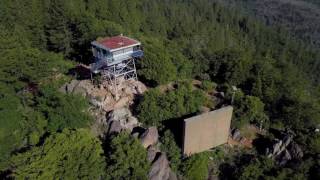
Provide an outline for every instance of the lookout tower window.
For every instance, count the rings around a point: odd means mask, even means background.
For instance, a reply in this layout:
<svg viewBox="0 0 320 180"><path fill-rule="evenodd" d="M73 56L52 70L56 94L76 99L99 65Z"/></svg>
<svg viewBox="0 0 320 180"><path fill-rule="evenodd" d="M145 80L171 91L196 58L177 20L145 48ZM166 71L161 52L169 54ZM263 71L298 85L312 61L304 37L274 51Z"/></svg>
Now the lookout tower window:
<svg viewBox="0 0 320 180"><path fill-rule="evenodd" d="M133 49L133 51L136 51L141 49L140 46L134 46Z"/></svg>
<svg viewBox="0 0 320 180"><path fill-rule="evenodd" d="M107 57L108 53L105 49L102 49L103 56L106 57Z"/></svg>

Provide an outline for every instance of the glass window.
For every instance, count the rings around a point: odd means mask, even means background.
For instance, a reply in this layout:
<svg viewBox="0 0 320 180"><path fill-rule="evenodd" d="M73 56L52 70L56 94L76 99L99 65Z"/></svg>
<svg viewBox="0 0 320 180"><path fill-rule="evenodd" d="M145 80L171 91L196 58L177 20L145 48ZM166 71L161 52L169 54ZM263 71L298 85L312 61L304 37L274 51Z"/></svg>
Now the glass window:
<svg viewBox="0 0 320 180"><path fill-rule="evenodd" d="M102 51L104 56L107 56L107 51L103 49Z"/></svg>
<svg viewBox="0 0 320 180"><path fill-rule="evenodd" d="M118 55L122 53L122 52L118 50L119 51L115 51L114 50L113 55Z"/></svg>

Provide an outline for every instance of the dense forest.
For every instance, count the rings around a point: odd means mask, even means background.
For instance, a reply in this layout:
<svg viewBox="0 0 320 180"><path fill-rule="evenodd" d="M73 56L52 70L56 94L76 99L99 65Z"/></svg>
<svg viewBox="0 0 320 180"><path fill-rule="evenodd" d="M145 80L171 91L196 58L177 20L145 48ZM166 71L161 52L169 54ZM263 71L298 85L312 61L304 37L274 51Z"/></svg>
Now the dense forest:
<svg viewBox="0 0 320 180"><path fill-rule="evenodd" d="M318 48L320 47L320 1L316 0L227 0L225 1L221 1L231 6L235 6L242 10L242 12L249 14L256 17L266 23L266 25L279 26L287 30L290 34L303 40L309 44Z"/></svg>
<svg viewBox="0 0 320 180"><path fill-rule="evenodd" d="M68 74L77 63L91 64L92 60L90 42L99 37L123 34L140 40L144 46L145 56L138 64L138 77L150 88L137 103L133 110L141 122L147 125L157 125L160 129L161 149L166 152L172 169L177 173L179 178L194 179L206 179L213 173L221 179L320 179L320 134L315 131L320 124L320 51L305 39L290 35L286 30L277 26L266 26L264 22L242 12L234 7L228 7L218 1L210 0L60 0L43 0L21 1L3 0L0 4L0 172L0 178L33 179L146 179L150 165L147 161L146 152L136 139L124 132L102 141L90 132L90 126L94 120L87 111L89 106L87 99L77 95L64 94L57 90L61 85L74 77ZM173 136L175 129L165 127L165 123L199 111L201 106L209 103L205 96L205 90L214 88L225 93L226 100L231 100L232 86L237 86L239 90L235 94L232 128L240 128L250 124L258 124L263 121L267 133L262 139L269 139L276 135L271 130L290 130L295 134L294 141L299 144L304 153L303 158L281 165L269 158L256 147L250 150L242 149L227 154L218 149L186 158L182 156L181 149ZM176 81L178 87L168 92L160 92L157 86ZM208 85L197 90L192 90L190 83L194 78ZM212 163L208 158L212 158L216 165L213 172Z"/></svg>

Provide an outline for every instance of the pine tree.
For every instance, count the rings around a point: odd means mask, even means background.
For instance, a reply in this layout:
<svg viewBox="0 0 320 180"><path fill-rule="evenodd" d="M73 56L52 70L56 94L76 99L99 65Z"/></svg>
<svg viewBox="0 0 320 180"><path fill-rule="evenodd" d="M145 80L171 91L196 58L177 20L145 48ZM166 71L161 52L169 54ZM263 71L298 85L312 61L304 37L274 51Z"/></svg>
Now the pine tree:
<svg viewBox="0 0 320 180"><path fill-rule="evenodd" d="M47 20L49 21L47 25L46 26L46 31L48 39L48 41L47 45L49 50L52 50L57 52L61 52L65 55L69 55L70 51L71 53L71 48L72 34L70 31L69 23L66 14L66 8L65 1L63 0L51 0L49 4L48 15L49 19Z"/></svg>

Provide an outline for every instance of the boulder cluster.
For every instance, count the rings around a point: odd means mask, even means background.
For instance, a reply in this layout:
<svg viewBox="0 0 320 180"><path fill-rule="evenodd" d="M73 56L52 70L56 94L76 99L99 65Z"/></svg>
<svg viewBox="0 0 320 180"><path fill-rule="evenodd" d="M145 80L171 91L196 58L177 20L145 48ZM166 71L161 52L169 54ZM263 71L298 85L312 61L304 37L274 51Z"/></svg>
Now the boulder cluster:
<svg viewBox="0 0 320 180"><path fill-rule="evenodd" d="M272 139L271 142L266 142L266 143L262 148L265 152L267 157L274 159L279 165L283 165L287 164L290 160L298 160L302 158L304 154L302 149L294 140L294 135L293 133L289 131L284 131L286 132L277 132L280 134L278 138ZM239 129L233 129L230 134L230 138L231 138L235 141L240 142L240 143L245 140L244 136L243 138Z"/></svg>
<svg viewBox="0 0 320 180"><path fill-rule="evenodd" d="M267 148L266 150L266 154L269 158L273 158L274 159L281 165L285 165L288 161L292 160L296 160L302 158L304 154L301 148L298 144L294 142L293 137L293 135L287 134L281 139L275 139L273 144L272 147Z"/></svg>
<svg viewBox="0 0 320 180"><path fill-rule="evenodd" d="M109 126L108 134L118 133L122 131L126 131L130 133L135 137L139 139L142 145L148 152L147 156L150 163L152 163L150 171L148 176L150 180L173 180L177 179L175 173L171 170L169 161L168 160L166 154L160 151L158 144L159 135L156 127L150 127L145 129L141 127L137 119L133 117L129 109L125 108L119 108L121 109L116 109L110 112L107 117L107 123Z"/></svg>
<svg viewBox="0 0 320 180"><path fill-rule="evenodd" d="M170 167L169 162L165 153L161 152L158 146L158 142L159 136L158 131L156 127L150 127L145 129L141 127L137 119L133 117L129 109L125 108L119 108L121 109L116 109L110 112L107 117L107 122L109 125L109 129L108 134L117 133L122 131L126 131L130 133L135 137L139 139L143 147L147 149L148 155L148 160L152 163L150 172L148 176L150 180L173 180L177 179L175 173L173 173ZM134 130L138 128L140 130Z"/></svg>
<svg viewBox="0 0 320 180"><path fill-rule="evenodd" d="M150 180L176 180L177 178L175 173L171 170L169 161L165 153L161 152L158 143L159 135L156 127L143 128L136 117L134 117L128 108L133 102L135 96L143 94L147 89L143 83L133 80L123 82L118 88L118 92L117 96L110 90L111 88L106 85L94 86L90 80L72 80L72 81L63 85L60 89L61 92L71 94L78 94L89 99L91 106L91 112L96 120L91 129L92 129L93 133L101 137L107 136L125 131L131 133L132 136L139 139L143 147L147 150L148 156L148 160L151 164L151 168L148 176Z"/></svg>

